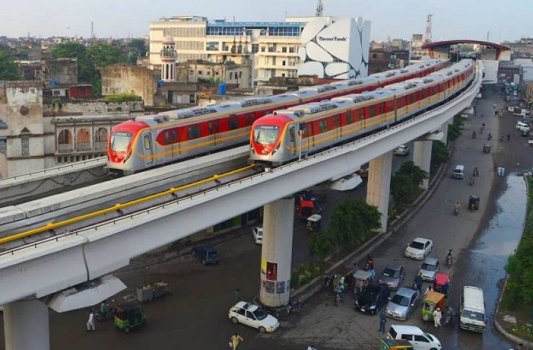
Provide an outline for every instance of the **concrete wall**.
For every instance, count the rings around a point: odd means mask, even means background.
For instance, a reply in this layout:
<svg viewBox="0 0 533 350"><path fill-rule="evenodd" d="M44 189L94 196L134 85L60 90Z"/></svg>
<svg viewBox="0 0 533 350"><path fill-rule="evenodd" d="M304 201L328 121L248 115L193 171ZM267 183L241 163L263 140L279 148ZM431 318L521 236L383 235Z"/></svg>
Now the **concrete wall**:
<svg viewBox="0 0 533 350"><path fill-rule="evenodd" d="M144 105L142 100L135 101L115 102L109 102L98 100L89 100L85 101L74 101L62 102L60 111L57 105L49 104L44 105L44 115L53 115L58 114L62 115L71 114L80 114L84 115L97 114L118 113L116 112L125 113L140 112L144 111Z"/></svg>
<svg viewBox="0 0 533 350"><path fill-rule="evenodd" d="M45 61L48 68L48 75L49 79L53 79L59 84L74 84L78 83L78 77L77 59L65 58L50 60Z"/></svg>
<svg viewBox="0 0 533 350"><path fill-rule="evenodd" d="M102 95L113 95L123 93L132 93L142 98L146 106L154 106L154 97L157 85L153 72L149 68L127 65L112 65L102 69Z"/></svg>

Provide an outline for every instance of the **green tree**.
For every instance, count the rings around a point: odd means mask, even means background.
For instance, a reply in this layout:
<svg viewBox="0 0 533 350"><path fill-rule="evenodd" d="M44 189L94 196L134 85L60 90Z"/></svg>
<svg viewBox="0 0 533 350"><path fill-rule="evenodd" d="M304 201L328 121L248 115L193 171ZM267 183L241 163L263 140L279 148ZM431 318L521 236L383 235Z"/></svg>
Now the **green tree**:
<svg viewBox="0 0 533 350"><path fill-rule="evenodd" d="M439 141L433 141L432 145L431 164L431 172L433 175L440 166L442 164L446 163L449 159L449 153L447 147L443 142Z"/></svg>
<svg viewBox="0 0 533 350"><path fill-rule="evenodd" d="M403 163L399 170L391 177L391 191L393 198L393 211L400 213L410 204L414 202L422 192L420 186L424 180L428 178L428 173L416 166L411 160Z"/></svg>
<svg viewBox="0 0 533 350"><path fill-rule="evenodd" d="M0 48L0 80L20 80L20 74L18 70L18 66L15 62L13 56L6 50Z"/></svg>
<svg viewBox="0 0 533 350"><path fill-rule="evenodd" d="M146 54L147 50L146 43L144 39L132 39L128 45L129 52L128 57L130 63L132 64L136 64L137 58L140 57L144 57Z"/></svg>
<svg viewBox="0 0 533 350"><path fill-rule="evenodd" d="M58 44L53 47L51 53L56 58L75 58L80 59L84 56L86 49L84 45L73 41L69 41L62 43Z"/></svg>
<svg viewBox="0 0 533 350"><path fill-rule="evenodd" d="M329 228L325 231L316 233L312 237L311 246L311 250L323 257L331 253L344 253L352 250L376 233L374 231L380 227L380 214L376 207L368 205L365 201L344 201L335 207Z"/></svg>

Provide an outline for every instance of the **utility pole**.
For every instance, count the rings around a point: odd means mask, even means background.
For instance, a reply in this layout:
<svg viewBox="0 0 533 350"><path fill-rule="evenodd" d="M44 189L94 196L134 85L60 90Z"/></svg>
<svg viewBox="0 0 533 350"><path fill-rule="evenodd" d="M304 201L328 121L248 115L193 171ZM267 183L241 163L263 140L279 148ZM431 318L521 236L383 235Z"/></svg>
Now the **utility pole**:
<svg viewBox="0 0 533 350"><path fill-rule="evenodd" d="M318 4L317 4L315 16L318 17L324 16L323 15L323 5L321 0L318 0Z"/></svg>
<svg viewBox="0 0 533 350"><path fill-rule="evenodd" d="M426 25L426 31L424 43L428 43L432 42L432 19L431 19L433 15L432 14L428 14L427 16Z"/></svg>

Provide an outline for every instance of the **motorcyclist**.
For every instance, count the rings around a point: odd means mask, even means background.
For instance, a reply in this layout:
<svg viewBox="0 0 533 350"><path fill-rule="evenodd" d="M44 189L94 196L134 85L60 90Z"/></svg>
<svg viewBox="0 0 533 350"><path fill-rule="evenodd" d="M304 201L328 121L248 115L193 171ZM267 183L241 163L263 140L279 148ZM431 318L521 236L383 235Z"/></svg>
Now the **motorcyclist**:
<svg viewBox="0 0 533 350"><path fill-rule="evenodd" d="M473 176L475 177L479 176L479 171L476 165L473 170Z"/></svg>
<svg viewBox="0 0 533 350"><path fill-rule="evenodd" d="M459 213L461 206L460 202L458 201L456 201L453 207L454 213L457 215Z"/></svg>
<svg viewBox="0 0 533 350"><path fill-rule="evenodd" d="M453 261L452 249L449 249L447 254L446 257L446 261L448 265L451 265L451 261L452 263Z"/></svg>
<svg viewBox="0 0 533 350"><path fill-rule="evenodd" d="M489 142L492 138L492 135L489 131L488 138Z"/></svg>

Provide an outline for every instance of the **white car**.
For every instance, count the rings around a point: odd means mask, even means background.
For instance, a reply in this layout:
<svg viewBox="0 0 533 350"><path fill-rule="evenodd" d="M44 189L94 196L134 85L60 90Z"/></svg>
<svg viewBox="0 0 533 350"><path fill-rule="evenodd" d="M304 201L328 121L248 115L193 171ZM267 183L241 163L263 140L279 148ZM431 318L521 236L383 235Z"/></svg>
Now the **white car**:
<svg viewBox="0 0 533 350"><path fill-rule="evenodd" d="M516 129L520 131L530 131L530 128L528 124L524 122L518 121L515 126Z"/></svg>
<svg viewBox="0 0 533 350"><path fill-rule="evenodd" d="M409 154L409 147L406 145L402 144L394 149L393 153L394 155L405 156Z"/></svg>
<svg viewBox="0 0 533 350"><path fill-rule="evenodd" d="M254 226L252 229L252 233L255 243L261 245L263 240L263 227L259 226Z"/></svg>
<svg viewBox="0 0 533 350"><path fill-rule="evenodd" d="M279 327L280 323L275 317L269 314L260 307L254 304L243 301L240 301L231 308L230 309L228 315L229 319L235 324L241 323L248 326L258 329L260 333L266 333L264 332L272 333Z"/></svg>
<svg viewBox="0 0 533 350"><path fill-rule="evenodd" d="M413 241L409 243L405 249L404 253L406 257L418 260L422 260L425 257L430 254L431 250L432 250L433 244L432 240L424 238L419 238L414 239Z"/></svg>

